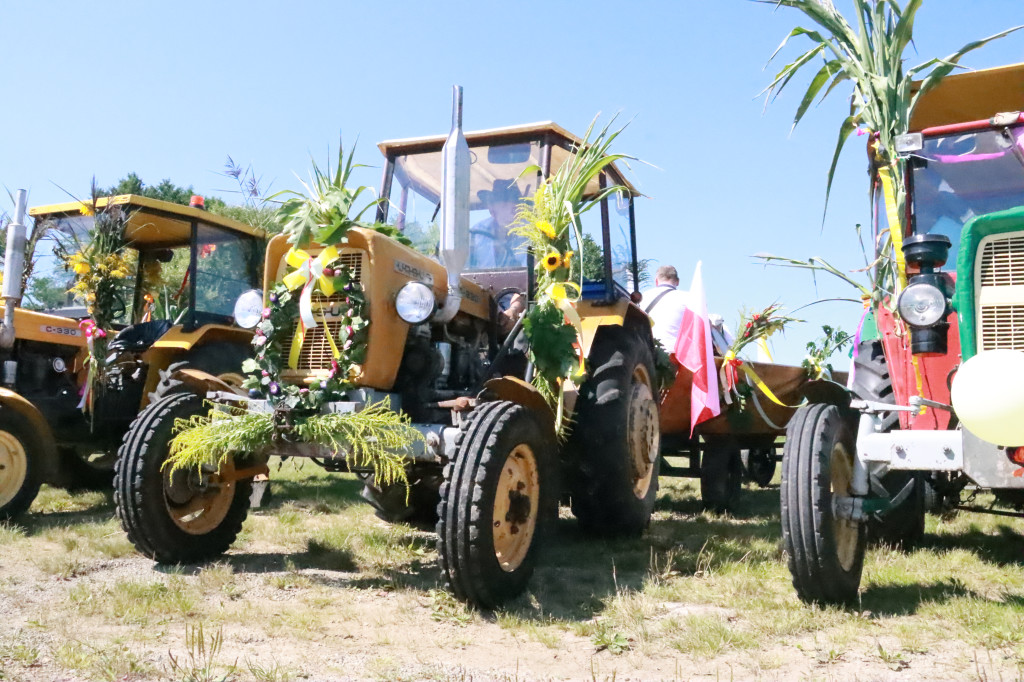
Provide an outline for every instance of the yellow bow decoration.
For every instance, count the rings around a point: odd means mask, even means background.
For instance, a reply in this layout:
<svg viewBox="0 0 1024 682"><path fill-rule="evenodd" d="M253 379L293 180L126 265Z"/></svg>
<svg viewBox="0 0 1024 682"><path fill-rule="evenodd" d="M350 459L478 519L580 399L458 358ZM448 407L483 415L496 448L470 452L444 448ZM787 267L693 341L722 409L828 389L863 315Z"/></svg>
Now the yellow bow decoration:
<svg viewBox="0 0 1024 682"><path fill-rule="evenodd" d="M293 370L297 367L306 329L316 328L318 324L313 311L311 297L314 290L318 284L323 295L330 296L336 291L333 279L323 274L327 265L339 258L339 253L336 247L330 246L322 250L320 254L314 258L304 251L293 247L286 255L286 263L296 269L285 276L281 281L290 290L303 287L299 301L300 323L296 329L289 355L289 365ZM325 321L325 335L336 360L341 354Z"/></svg>

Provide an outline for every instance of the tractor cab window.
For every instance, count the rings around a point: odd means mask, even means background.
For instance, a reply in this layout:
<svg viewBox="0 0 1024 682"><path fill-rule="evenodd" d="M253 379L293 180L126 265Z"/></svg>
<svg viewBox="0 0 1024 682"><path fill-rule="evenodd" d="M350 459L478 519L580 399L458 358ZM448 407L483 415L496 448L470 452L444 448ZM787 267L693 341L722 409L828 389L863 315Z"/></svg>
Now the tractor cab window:
<svg viewBox="0 0 1024 682"><path fill-rule="evenodd" d="M470 147L470 249L466 272L525 269L527 263L526 244L522 238L510 233L520 203L531 197L539 182L537 174L520 175L527 167L540 164L540 145L536 141L515 144L495 145L475 145ZM388 222L404 233L419 251L438 260L440 237L440 201L442 178L442 158L440 150L420 153L401 155L395 158L393 179L388 206Z"/></svg>
<svg viewBox="0 0 1024 682"><path fill-rule="evenodd" d="M198 322L231 321L235 302L242 293L258 286L260 257L259 246L254 238L200 223L198 227L195 270L196 274L196 297L195 306Z"/></svg>
<svg viewBox="0 0 1024 682"><path fill-rule="evenodd" d="M992 129L925 138L923 149L911 159L913 198L912 203L914 232L942 234L949 237L952 245L948 262L955 262L963 226L973 217L1024 205L1024 125L1010 128Z"/></svg>

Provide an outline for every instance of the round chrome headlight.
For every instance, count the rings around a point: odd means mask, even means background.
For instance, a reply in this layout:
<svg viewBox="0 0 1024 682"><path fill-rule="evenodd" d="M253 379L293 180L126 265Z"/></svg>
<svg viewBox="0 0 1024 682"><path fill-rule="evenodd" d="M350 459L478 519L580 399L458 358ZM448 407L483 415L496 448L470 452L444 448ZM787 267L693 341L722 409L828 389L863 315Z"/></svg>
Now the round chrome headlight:
<svg viewBox="0 0 1024 682"><path fill-rule="evenodd" d="M236 324L241 327L247 329L255 327L259 322L262 316L263 304L263 297L261 291L253 289L245 292L239 296L234 306L234 319Z"/></svg>
<svg viewBox="0 0 1024 682"><path fill-rule="evenodd" d="M946 301L944 293L938 288L931 284L923 283L916 283L909 286L901 293L897 305L898 310L903 319L910 325L920 327L932 326L942 320L946 311Z"/></svg>
<svg viewBox="0 0 1024 682"><path fill-rule="evenodd" d="M410 281L404 285L397 295L395 303L397 313L402 320L410 324L419 324L424 322L432 316L436 308L436 302L432 289L422 282Z"/></svg>

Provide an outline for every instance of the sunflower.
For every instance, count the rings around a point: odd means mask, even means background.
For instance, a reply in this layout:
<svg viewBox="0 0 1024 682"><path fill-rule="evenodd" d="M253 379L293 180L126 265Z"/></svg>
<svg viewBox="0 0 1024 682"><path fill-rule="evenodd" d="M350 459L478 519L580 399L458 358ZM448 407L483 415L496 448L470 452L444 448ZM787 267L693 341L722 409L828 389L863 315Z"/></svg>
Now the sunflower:
<svg viewBox="0 0 1024 682"><path fill-rule="evenodd" d="M552 272L562 265L562 256L557 252L552 251L546 255L543 261L543 266L548 272Z"/></svg>
<svg viewBox="0 0 1024 682"><path fill-rule="evenodd" d="M545 220L540 220L536 225L537 229L550 240L554 240L556 237L556 233L554 228L551 223Z"/></svg>
<svg viewBox="0 0 1024 682"><path fill-rule="evenodd" d="M570 268L571 260L574 254L573 250L569 250L564 253L562 263L565 268Z"/></svg>

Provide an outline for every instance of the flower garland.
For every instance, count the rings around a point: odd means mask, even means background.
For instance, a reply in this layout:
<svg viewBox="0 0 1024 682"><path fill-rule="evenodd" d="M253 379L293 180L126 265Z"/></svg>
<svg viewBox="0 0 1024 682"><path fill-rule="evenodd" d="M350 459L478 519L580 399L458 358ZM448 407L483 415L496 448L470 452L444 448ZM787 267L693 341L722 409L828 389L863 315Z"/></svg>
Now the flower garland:
<svg viewBox="0 0 1024 682"><path fill-rule="evenodd" d="M334 248L327 248L315 260L303 251L293 248L286 257L290 263L302 263L272 289L253 338L256 358L246 360L242 369L249 375L243 384L253 399L266 398L275 407L315 412L328 402L342 400L345 392L353 388L358 365L364 362L369 321L365 314L365 298L361 285L353 279L351 271ZM295 369L306 335L320 325L333 354L330 370L326 376L304 387L281 382L281 373L287 369ZM343 295L331 303L332 322L339 322L337 333L332 330L323 307L337 291ZM291 340L288 356L283 353ZM313 295L319 296L321 300L314 303ZM312 270L320 272L314 278Z"/></svg>
<svg viewBox="0 0 1024 682"><path fill-rule="evenodd" d="M734 394L738 404L742 406L750 393L750 385L738 382L738 372L743 371L747 378L773 401L780 405L784 405L763 382L754 371L739 355L749 344L765 341L775 333L782 332L789 323L803 321L798 319L778 314L782 307L778 304L771 304L760 312L756 312L749 316L742 315L738 328L740 332L731 344L724 357L720 373L721 384L726 402L731 406Z"/></svg>
<svg viewBox="0 0 1024 682"><path fill-rule="evenodd" d="M85 304L89 318L79 323L87 342L87 356L85 362L88 372L79 407L84 410L91 409L96 384L102 380L106 368L107 348L107 330L111 330L117 317L124 313L124 283L135 269L137 253L127 248L130 242L124 236L128 215L119 207L114 205L97 212L95 198L91 204L82 203L79 211L84 216L94 216L94 222L85 239L80 239L76 234L58 238L54 251L66 269L74 273L74 282L68 291Z"/></svg>

